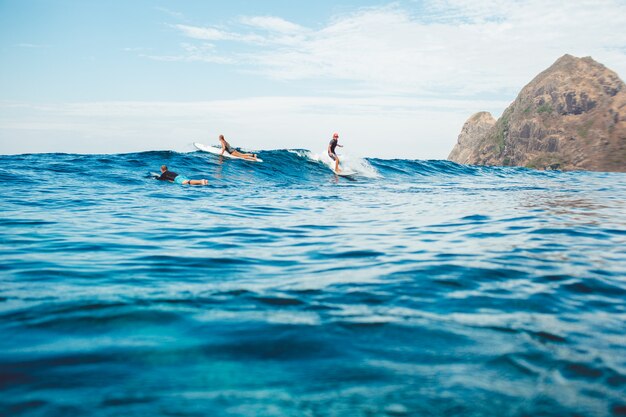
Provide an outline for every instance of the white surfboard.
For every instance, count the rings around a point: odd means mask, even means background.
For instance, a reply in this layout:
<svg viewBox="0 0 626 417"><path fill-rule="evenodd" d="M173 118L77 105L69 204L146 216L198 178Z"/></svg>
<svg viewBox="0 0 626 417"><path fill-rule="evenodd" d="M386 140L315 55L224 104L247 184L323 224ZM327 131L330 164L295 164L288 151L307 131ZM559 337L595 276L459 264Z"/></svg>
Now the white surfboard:
<svg viewBox="0 0 626 417"><path fill-rule="evenodd" d="M216 155L220 155L222 151L221 147L206 145L200 143L194 142L193 145L198 149L202 151L211 153ZM245 160L255 162L263 162L263 160L257 157L257 159L255 160L243 158L231 155L226 152L222 156L228 158Z"/></svg>
<svg viewBox="0 0 626 417"><path fill-rule="evenodd" d="M338 172L338 173L333 170L333 173L334 171L336 175L341 176L347 177L352 176L357 174L357 172L356 171L352 171L345 169L347 170L342 170Z"/></svg>

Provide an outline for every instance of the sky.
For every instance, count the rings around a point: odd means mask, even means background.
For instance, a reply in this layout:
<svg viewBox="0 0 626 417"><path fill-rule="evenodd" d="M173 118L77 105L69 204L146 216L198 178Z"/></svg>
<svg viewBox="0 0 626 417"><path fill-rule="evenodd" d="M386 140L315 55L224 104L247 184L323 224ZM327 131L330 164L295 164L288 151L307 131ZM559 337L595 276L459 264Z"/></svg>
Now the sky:
<svg viewBox="0 0 626 417"><path fill-rule="evenodd" d="M221 133L234 145L248 149L307 149L323 153L334 131L339 133L345 154L382 158L445 159L455 144L464 122L477 111L489 111L497 118L529 81L563 55L589 56L625 77L626 71L626 0L563 1L543 0L418 0L383 1L181 0L0 0L0 154L51 152L82 153L121 153L154 150L192 151L192 142L215 143Z"/></svg>

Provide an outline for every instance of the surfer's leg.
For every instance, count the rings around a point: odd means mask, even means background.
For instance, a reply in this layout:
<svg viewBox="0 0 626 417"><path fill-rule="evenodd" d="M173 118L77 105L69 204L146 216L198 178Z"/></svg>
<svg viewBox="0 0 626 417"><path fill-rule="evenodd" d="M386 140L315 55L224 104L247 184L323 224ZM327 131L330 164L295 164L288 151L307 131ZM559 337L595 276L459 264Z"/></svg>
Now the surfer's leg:
<svg viewBox="0 0 626 417"><path fill-rule="evenodd" d="M200 180L189 180L189 184L192 185L206 185L208 184L208 180L204 179Z"/></svg>
<svg viewBox="0 0 626 417"><path fill-rule="evenodd" d="M242 153L238 151L233 151L231 155L250 160L255 160L257 159L255 155L254 154Z"/></svg>
<svg viewBox="0 0 626 417"><path fill-rule="evenodd" d="M335 160L335 172L339 172L338 165L339 167L339 160L338 156L334 153L331 153L329 150L328 155L334 162Z"/></svg>

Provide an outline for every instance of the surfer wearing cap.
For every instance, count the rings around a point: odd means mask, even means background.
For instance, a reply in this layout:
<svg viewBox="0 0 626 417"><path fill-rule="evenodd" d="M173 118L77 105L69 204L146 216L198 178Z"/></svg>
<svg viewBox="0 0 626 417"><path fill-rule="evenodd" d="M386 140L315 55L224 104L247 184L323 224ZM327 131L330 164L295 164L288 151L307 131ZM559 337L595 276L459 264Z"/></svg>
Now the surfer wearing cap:
<svg viewBox="0 0 626 417"><path fill-rule="evenodd" d="M172 182L182 185L207 185L209 181L205 179L199 180L192 180L184 176L168 170L167 165L161 165L161 175L156 179L160 180Z"/></svg>
<svg viewBox="0 0 626 417"><path fill-rule="evenodd" d="M335 172L340 172L339 165L340 161L338 157L335 152L335 149L337 146L342 147L344 146L338 144L338 140L339 136L338 133L334 133L333 138L330 142L328 146L328 154L331 159L335 161Z"/></svg>
<svg viewBox="0 0 626 417"><path fill-rule="evenodd" d="M222 155L226 152L231 155L237 157L249 160L257 161L257 158L256 154L247 153L243 153L231 147L229 143L225 139L223 135L219 135L219 140L222 147L222 151L221 151L220 155Z"/></svg>

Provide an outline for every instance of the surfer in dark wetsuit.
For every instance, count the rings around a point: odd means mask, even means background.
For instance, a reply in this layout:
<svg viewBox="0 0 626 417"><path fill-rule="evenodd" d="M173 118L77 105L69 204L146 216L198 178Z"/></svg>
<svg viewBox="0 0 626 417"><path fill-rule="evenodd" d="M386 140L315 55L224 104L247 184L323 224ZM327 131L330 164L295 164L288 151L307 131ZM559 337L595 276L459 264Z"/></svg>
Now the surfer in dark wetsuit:
<svg viewBox="0 0 626 417"><path fill-rule="evenodd" d="M339 165L340 161L338 157L335 152L335 149L337 146L342 147L344 146L338 144L338 140L339 136L338 133L334 133L333 138L330 142L328 146L328 154L331 159L335 161L335 172L340 172Z"/></svg>
<svg viewBox="0 0 626 417"><path fill-rule="evenodd" d="M219 135L219 140L221 144L222 148L221 155L222 155L226 152L231 155L237 157L249 160L257 161L257 158L256 154L247 153L243 153L231 147L229 143L225 139L223 135Z"/></svg>
<svg viewBox="0 0 626 417"><path fill-rule="evenodd" d="M199 180L192 180L184 176L168 170L166 165L161 165L161 175L156 179L160 180L172 182L182 185L187 185L185 184L194 185L207 185L209 181L205 179Z"/></svg>

